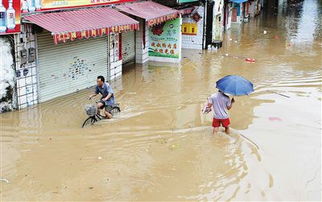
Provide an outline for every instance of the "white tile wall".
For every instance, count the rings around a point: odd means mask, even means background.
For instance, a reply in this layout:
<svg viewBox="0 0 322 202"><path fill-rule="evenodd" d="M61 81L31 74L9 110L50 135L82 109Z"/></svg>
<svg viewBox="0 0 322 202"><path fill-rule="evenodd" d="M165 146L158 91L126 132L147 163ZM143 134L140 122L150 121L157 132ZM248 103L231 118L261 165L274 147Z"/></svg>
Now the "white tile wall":
<svg viewBox="0 0 322 202"><path fill-rule="evenodd" d="M110 65L110 80L113 80L118 77L122 75L122 60L118 60L120 61L112 62Z"/></svg>
<svg viewBox="0 0 322 202"><path fill-rule="evenodd" d="M202 49L203 30L203 22L205 17L204 14L204 8L203 6L199 6L197 10L196 10L202 18L198 21L197 26L198 24L198 31L197 35L182 35L182 48L187 49ZM184 17L182 21L184 23L195 23L195 21L190 17L192 16L187 16L189 17Z"/></svg>
<svg viewBox="0 0 322 202"><path fill-rule="evenodd" d="M16 78L17 80L18 107L19 109L39 103L38 102L37 77L37 69L35 61L29 63L27 59L28 62L24 64L21 63L24 61L20 56L20 51L25 50L27 51L27 58L29 53L29 48L36 48L35 36L33 35L31 25L25 25L27 24L21 26L22 32L18 36L17 45L16 43L17 48L16 57L17 64L16 68L17 74ZM24 71L27 71L27 74L24 75ZM21 44L21 39L23 41Z"/></svg>
<svg viewBox="0 0 322 202"><path fill-rule="evenodd" d="M114 49L110 46L111 48L109 52L110 52L110 66L109 64L110 70L110 74L109 81L113 81L117 76L121 76L122 74L122 60L119 60L118 57L118 48L114 48ZM116 36L110 36L110 43L112 43L112 39L113 40L117 41L119 35L114 35Z"/></svg>

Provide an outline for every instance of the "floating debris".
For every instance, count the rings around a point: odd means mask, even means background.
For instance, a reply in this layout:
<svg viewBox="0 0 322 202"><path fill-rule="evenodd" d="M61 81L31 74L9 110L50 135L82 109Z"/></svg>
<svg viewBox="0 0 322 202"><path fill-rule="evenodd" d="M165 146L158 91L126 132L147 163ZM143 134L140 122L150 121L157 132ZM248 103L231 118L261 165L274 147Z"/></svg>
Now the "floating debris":
<svg viewBox="0 0 322 202"><path fill-rule="evenodd" d="M257 61L253 58L246 58L245 61L249 63L255 63Z"/></svg>
<svg viewBox="0 0 322 202"><path fill-rule="evenodd" d="M277 92L272 91L268 91L270 92L284 97L289 98L291 97Z"/></svg>
<svg viewBox="0 0 322 202"><path fill-rule="evenodd" d="M0 178L0 181L4 182L9 183L9 180L8 180L4 178Z"/></svg>

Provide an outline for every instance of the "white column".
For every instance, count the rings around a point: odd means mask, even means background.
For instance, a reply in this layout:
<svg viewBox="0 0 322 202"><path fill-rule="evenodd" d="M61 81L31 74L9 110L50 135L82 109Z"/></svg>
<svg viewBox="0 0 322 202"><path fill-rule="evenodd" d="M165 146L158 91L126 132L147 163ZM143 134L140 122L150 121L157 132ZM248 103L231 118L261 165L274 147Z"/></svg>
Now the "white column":
<svg viewBox="0 0 322 202"><path fill-rule="evenodd" d="M148 53L149 43L149 36L148 27L147 23L143 20L140 20L140 28L137 32L136 30L136 63L141 64L142 64L148 61L149 59ZM144 33L145 31L145 40L143 39ZM145 27L144 25L145 22Z"/></svg>
<svg viewBox="0 0 322 202"><path fill-rule="evenodd" d="M122 59L121 61L119 57L120 49L120 39L121 35L117 33L115 34L110 34L109 37L110 38L109 43L109 57L110 55L109 63L110 61L109 68L109 81L112 82L115 80L118 80L122 75ZM113 46L114 43L114 48Z"/></svg>

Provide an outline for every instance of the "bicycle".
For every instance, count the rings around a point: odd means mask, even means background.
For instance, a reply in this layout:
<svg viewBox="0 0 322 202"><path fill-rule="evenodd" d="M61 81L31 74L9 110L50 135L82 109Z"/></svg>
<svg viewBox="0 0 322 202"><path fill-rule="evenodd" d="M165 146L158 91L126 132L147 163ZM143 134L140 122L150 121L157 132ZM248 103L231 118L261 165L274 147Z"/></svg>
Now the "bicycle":
<svg viewBox="0 0 322 202"><path fill-rule="evenodd" d="M92 105L86 105L85 107L85 111L88 116L89 116L84 122L82 125L82 129L83 128L87 125L92 125L96 122L100 121L101 120L106 118L100 114L97 110L97 107L95 105L91 104ZM114 116L115 115L118 113L122 112L121 111L118 103L116 104L115 104L110 107L109 108L108 112ZM105 111L107 108L108 107L105 107Z"/></svg>

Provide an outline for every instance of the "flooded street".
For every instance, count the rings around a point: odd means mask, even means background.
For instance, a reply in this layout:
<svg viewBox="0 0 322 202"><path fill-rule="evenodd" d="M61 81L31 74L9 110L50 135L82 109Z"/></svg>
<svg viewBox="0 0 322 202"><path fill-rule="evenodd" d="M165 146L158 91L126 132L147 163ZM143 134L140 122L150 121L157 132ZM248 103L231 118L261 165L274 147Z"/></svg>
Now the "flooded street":
<svg viewBox="0 0 322 202"><path fill-rule="evenodd" d="M321 127L322 37L321 33L322 5L320 0L307 0L297 7L286 8L281 5L277 15L265 13L240 27L234 26L225 35L225 42L222 49L215 51L184 50L181 64L173 65L151 63L144 66L125 66L122 81L116 88L116 97L121 106L122 113L113 119L102 121L92 126L82 129L81 125L86 118L84 106L90 102L87 98L94 89L89 89L43 103L35 107L13 112L0 114L1 130L1 177L9 182L0 181L2 201L17 200L48 200L83 200L90 201L110 200L114 201L155 200L165 201L200 200L220 201L233 200L321 200ZM235 74L245 77L254 83L255 92L249 96L235 97L236 102L230 112L232 123L232 134L226 135L222 132L217 136L211 135L212 114L202 115L201 109L208 96L216 91L214 84L219 78L230 74ZM256 63L246 63L245 58L256 58Z"/></svg>

